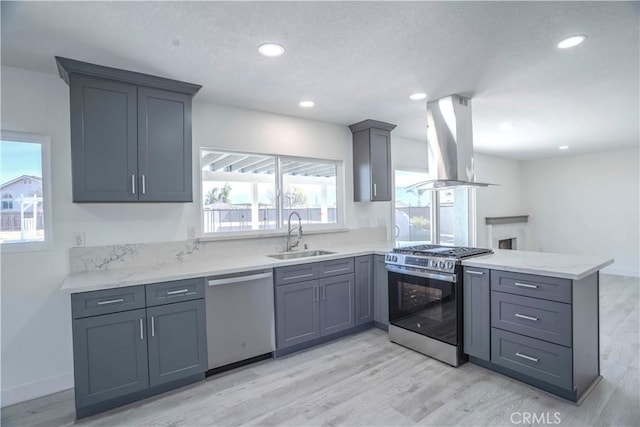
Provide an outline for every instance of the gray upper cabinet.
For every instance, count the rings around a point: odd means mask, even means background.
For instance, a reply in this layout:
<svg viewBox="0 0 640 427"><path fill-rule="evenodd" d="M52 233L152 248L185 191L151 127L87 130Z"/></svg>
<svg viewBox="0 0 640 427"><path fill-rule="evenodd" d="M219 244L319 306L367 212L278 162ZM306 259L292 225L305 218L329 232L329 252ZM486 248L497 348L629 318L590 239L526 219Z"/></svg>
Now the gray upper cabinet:
<svg viewBox="0 0 640 427"><path fill-rule="evenodd" d="M149 376L150 386L154 386L204 372L207 368L205 306L204 299L196 300L147 308L147 329L149 346Z"/></svg>
<svg viewBox="0 0 640 427"><path fill-rule="evenodd" d="M353 162L354 184L354 201L390 201L392 196L391 179L391 158L390 133L396 126L391 124L373 120L366 120L349 126L353 134Z"/></svg>
<svg viewBox="0 0 640 427"><path fill-rule="evenodd" d="M361 256L355 258L355 305L356 325L360 325L368 322L372 322L374 318L374 291L373 268L373 255L367 255Z"/></svg>
<svg viewBox="0 0 640 427"><path fill-rule="evenodd" d="M73 202L189 202L193 201L192 186L191 99L201 86L153 76L56 57L60 75L70 87Z"/></svg>
<svg viewBox="0 0 640 427"><path fill-rule="evenodd" d="M463 290L463 305L464 309L463 326L463 351L467 354L483 360L489 361L491 357L491 303L490 270L479 268L464 267Z"/></svg>
<svg viewBox="0 0 640 427"><path fill-rule="evenodd" d="M146 321L146 313L145 308L134 310L78 319L73 321L74 372L76 407L82 408L145 389L149 386L149 380L147 358L147 345L145 329Z"/></svg>

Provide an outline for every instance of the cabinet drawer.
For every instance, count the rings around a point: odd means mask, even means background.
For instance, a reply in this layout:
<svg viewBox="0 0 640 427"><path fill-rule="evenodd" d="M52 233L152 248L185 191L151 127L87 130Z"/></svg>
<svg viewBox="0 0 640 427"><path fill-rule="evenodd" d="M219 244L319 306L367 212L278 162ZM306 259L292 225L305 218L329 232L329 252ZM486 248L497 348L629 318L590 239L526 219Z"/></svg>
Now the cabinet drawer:
<svg viewBox="0 0 640 427"><path fill-rule="evenodd" d="M148 307L178 302L204 298L205 292L205 278L194 278L146 285L146 299Z"/></svg>
<svg viewBox="0 0 640 427"><path fill-rule="evenodd" d="M571 332L572 328L571 305L567 304L493 291L491 295L491 326L535 338L570 347L572 343Z"/></svg>
<svg viewBox="0 0 640 427"><path fill-rule="evenodd" d="M491 361L496 364L531 377L568 390L572 390L572 349L558 345L494 328L491 329Z"/></svg>
<svg viewBox="0 0 640 427"><path fill-rule="evenodd" d="M354 258L345 258L341 259L326 261L319 263L319 278L329 277L332 276L353 273L354 271Z"/></svg>
<svg viewBox="0 0 640 427"><path fill-rule="evenodd" d="M281 285L317 279L318 277L318 263L309 263L279 268L275 269L275 281L276 285Z"/></svg>
<svg viewBox="0 0 640 427"><path fill-rule="evenodd" d="M131 287L118 288L87 292L71 294L72 314L74 319L106 314L137 309L145 307L145 299L144 286L135 286Z"/></svg>
<svg viewBox="0 0 640 427"><path fill-rule="evenodd" d="M491 290L515 294L567 303L571 303L571 280L546 276L491 270Z"/></svg>

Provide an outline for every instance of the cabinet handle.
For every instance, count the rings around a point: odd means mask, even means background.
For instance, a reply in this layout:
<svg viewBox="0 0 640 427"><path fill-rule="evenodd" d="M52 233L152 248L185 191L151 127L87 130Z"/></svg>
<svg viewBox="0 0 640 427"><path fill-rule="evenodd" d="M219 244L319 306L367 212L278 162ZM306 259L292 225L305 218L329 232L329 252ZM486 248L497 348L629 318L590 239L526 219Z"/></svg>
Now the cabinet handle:
<svg viewBox="0 0 640 427"><path fill-rule="evenodd" d="M539 358L529 356L522 354L518 352L516 352L516 356L520 357L521 358L535 362L538 362L539 360Z"/></svg>
<svg viewBox="0 0 640 427"><path fill-rule="evenodd" d="M315 286L313 287L314 291L314 301L319 301L319 287Z"/></svg>
<svg viewBox="0 0 640 427"><path fill-rule="evenodd" d="M136 185L135 174L132 174L131 176L132 194L136 195Z"/></svg>
<svg viewBox="0 0 640 427"><path fill-rule="evenodd" d="M528 320L534 321L538 321L539 319L536 317L529 316L518 313L516 313L515 316L516 317Z"/></svg>
<svg viewBox="0 0 640 427"><path fill-rule="evenodd" d="M377 184L374 183L373 185L374 191L374 196L377 196Z"/></svg>
<svg viewBox="0 0 640 427"><path fill-rule="evenodd" d="M321 299L324 300L326 300L326 285L322 285L322 295Z"/></svg>
<svg viewBox="0 0 640 427"><path fill-rule="evenodd" d="M467 273L474 275L484 275L484 272L474 271L470 270L466 270Z"/></svg>
<svg viewBox="0 0 640 427"><path fill-rule="evenodd" d="M143 340L144 340L144 335L143 322L143 318L141 318L139 319L140 327L140 339Z"/></svg>
<svg viewBox="0 0 640 427"><path fill-rule="evenodd" d="M142 194L146 194L146 181L144 173L141 177L142 179Z"/></svg>
<svg viewBox="0 0 640 427"><path fill-rule="evenodd" d="M121 298L117 299L104 301L100 301L97 303L100 307L100 305L105 305L119 303L124 302L124 298Z"/></svg>
<svg viewBox="0 0 640 427"><path fill-rule="evenodd" d="M151 333L152 337L155 337L155 327L154 316L152 316L151 319Z"/></svg>
<svg viewBox="0 0 640 427"><path fill-rule="evenodd" d="M538 287L538 285L533 285L521 283L515 282L514 285L520 287L530 288L537 289Z"/></svg>
<svg viewBox="0 0 640 427"><path fill-rule="evenodd" d="M188 292L188 289L184 289L180 290L172 291L167 291L166 295L174 295L186 293Z"/></svg>

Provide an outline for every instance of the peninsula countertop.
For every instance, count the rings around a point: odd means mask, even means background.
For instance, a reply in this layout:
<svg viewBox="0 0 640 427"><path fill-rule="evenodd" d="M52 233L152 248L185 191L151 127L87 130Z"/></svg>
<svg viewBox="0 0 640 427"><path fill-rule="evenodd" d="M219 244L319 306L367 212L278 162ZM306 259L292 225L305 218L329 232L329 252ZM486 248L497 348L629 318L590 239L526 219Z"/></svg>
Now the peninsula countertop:
<svg viewBox="0 0 640 427"><path fill-rule="evenodd" d="M463 266L491 269L556 277L574 280L579 280L613 263L615 259L601 256L563 254L514 250L506 250L494 249L494 253L467 259L462 261Z"/></svg>

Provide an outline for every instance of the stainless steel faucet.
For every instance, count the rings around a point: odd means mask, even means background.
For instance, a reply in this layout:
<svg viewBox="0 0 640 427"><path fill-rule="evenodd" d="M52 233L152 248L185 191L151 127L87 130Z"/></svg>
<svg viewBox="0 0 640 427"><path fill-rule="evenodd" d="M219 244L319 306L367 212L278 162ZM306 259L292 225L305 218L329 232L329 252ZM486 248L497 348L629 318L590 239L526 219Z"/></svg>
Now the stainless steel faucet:
<svg viewBox="0 0 640 427"><path fill-rule="evenodd" d="M288 252L298 245L302 236L302 231L301 218L299 214L294 210L289 216L288 221L288 229L287 238L286 251ZM294 244L290 244L291 234L293 230L297 230L296 242ZM298 227L294 227L292 230L291 223L291 218L295 215L298 219Z"/></svg>

